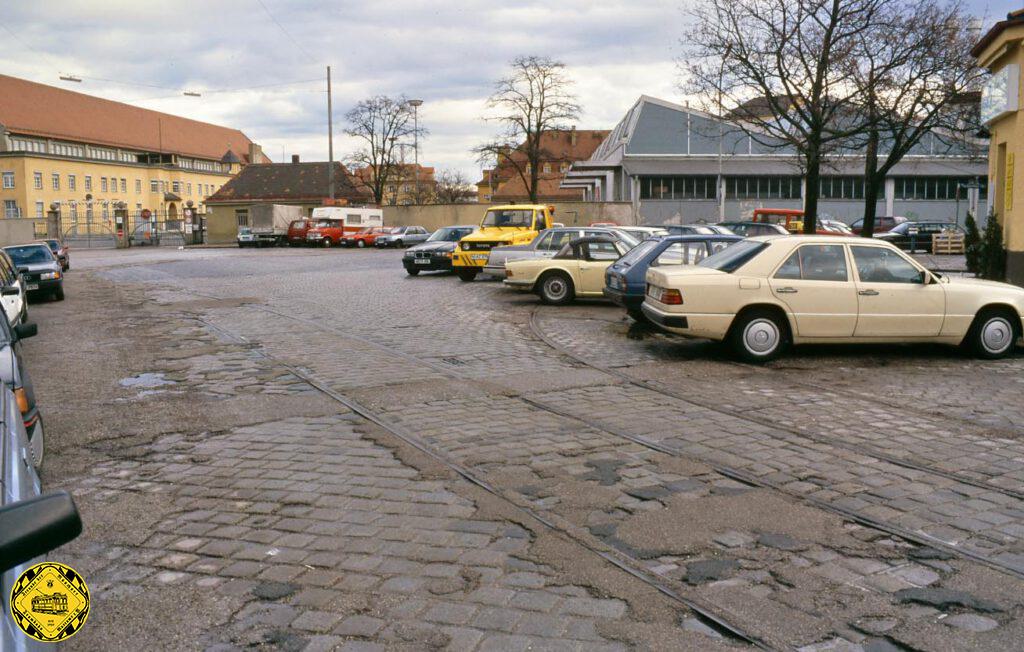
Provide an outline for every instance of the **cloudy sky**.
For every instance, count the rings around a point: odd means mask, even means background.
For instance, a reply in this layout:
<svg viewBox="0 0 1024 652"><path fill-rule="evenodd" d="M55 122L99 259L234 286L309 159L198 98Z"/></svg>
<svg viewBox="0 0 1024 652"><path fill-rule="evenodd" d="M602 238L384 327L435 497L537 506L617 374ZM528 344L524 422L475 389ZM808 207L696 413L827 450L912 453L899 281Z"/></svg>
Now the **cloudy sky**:
<svg viewBox="0 0 1024 652"><path fill-rule="evenodd" d="M0 17L0 72L244 130L275 162L294 153L306 160L326 160L326 102L323 79L326 64L332 65L337 157L354 148L341 133L344 112L360 99L379 93L423 98L419 117L431 134L420 144L421 163L458 169L475 178L480 169L469 150L496 129L484 121L484 101L512 58L524 54L551 56L565 62L584 110L577 127L610 129L641 93L679 102L676 65L686 24L682 0L560 0L556 2L531 2L380 0L180 0L160 3L129 0L5 2ZM1021 4L1019 0L966 0L969 8L990 23ZM80 76L82 83L61 82L60 74ZM184 89L203 93L199 98L182 96Z"/></svg>

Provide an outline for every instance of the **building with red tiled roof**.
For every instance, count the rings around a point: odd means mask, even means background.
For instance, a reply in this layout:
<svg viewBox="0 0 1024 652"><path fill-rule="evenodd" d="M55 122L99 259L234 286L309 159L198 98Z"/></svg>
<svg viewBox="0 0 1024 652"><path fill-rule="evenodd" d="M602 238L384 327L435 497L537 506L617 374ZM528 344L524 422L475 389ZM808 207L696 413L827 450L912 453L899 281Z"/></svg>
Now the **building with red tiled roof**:
<svg viewBox="0 0 1024 652"><path fill-rule="evenodd" d="M428 203L433 200L434 192L436 187L435 168L414 164L400 164L395 166L387 180L384 190L383 205L407 205ZM353 170L353 174L368 188L372 185L374 177L373 167L365 166Z"/></svg>
<svg viewBox="0 0 1024 652"><path fill-rule="evenodd" d="M3 181L0 193L5 218L42 217L52 204L58 205L65 230L86 222L91 230L112 228L113 207L124 205L130 213L149 209L161 220L178 220L187 206L202 211L205 201L247 164L270 162L260 148L241 131L0 74L0 171Z"/></svg>
<svg viewBox="0 0 1024 652"><path fill-rule="evenodd" d="M572 163L590 158L610 132L606 130L578 130L574 127L567 130L551 130L541 134L541 148L543 153L538 182L538 201L575 201L584 198L580 190L559 188ZM499 160L495 168L483 170L483 179L477 183L478 201L482 203L529 201L526 182L518 170L529 176L526 154L519 148Z"/></svg>

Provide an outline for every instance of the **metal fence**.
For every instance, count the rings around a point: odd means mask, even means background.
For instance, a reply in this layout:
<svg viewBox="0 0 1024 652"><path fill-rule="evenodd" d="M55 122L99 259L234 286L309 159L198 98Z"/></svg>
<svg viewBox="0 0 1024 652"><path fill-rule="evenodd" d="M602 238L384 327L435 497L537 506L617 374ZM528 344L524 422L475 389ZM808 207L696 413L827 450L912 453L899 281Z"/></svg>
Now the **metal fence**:
<svg viewBox="0 0 1024 652"><path fill-rule="evenodd" d="M178 246L203 243L205 233L205 215L184 216L177 212L155 211L127 211L115 210L98 215L88 212L84 215L78 212L63 211L60 217L60 231L65 242L76 248L105 248L147 246ZM34 220L37 237L45 237L47 230L46 220Z"/></svg>

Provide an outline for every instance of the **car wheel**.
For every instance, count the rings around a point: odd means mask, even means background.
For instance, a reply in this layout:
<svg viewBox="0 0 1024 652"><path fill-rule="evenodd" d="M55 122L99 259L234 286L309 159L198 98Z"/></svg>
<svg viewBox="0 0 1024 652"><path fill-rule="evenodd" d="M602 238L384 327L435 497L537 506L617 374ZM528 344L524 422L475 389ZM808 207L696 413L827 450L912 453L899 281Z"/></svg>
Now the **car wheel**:
<svg viewBox="0 0 1024 652"><path fill-rule="evenodd" d="M404 246L404 244L402 240L398 240L394 243L397 248L403 248Z"/></svg>
<svg viewBox="0 0 1024 652"><path fill-rule="evenodd" d="M466 282L470 282L474 280L478 273L478 270L472 269L461 268L456 270L456 273L460 281Z"/></svg>
<svg viewBox="0 0 1024 652"><path fill-rule="evenodd" d="M570 277L564 273L560 272L551 272L544 276L540 281L538 287L538 294L543 302L550 305L561 305L570 302L574 297L574 289L572 281Z"/></svg>
<svg viewBox="0 0 1024 652"><path fill-rule="evenodd" d="M332 242L330 238L324 238L322 242L322 246L325 248L329 248L332 246Z"/></svg>
<svg viewBox="0 0 1024 652"><path fill-rule="evenodd" d="M366 246L366 241L362 239L356 241L356 246L359 248L365 248Z"/></svg>
<svg viewBox="0 0 1024 652"><path fill-rule="evenodd" d="M747 362L754 363L763 363L777 358L785 349L789 342L788 326L782 316L772 310L756 309L741 314L733 324L729 337L730 345L739 358Z"/></svg>
<svg viewBox="0 0 1024 652"><path fill-rule="evenodd" d="M32 431L32 435L29 439L29 452L32 464L35 469L40 469L43 463L45 450L44 431L41 417L39 417Z"/></svg>
<svg viewBox="0 0 1024 652"><path fill-rule="evenodd" d="M53 298L57 301L63 301L65 297L64 291L62 285L53 291Z"/></svg>
<svg viewBox="0 0 1024 652"><path fill-rule="evenodd" d="M416 276L420 273L420 269L415 269L409 268L411 269L407 269L407 271L408 275L412 276Z"/></svg>
<svg viewBox="0 0 1024 652"><path fill-rule="evenodd" d="M965 344L976 356L987 359L996 359L1005 357L1011 353L1017 340L1020 336L1018 323L1011 311L1004 309L987 309L980 312L976 317L965 339Z"/></svg>

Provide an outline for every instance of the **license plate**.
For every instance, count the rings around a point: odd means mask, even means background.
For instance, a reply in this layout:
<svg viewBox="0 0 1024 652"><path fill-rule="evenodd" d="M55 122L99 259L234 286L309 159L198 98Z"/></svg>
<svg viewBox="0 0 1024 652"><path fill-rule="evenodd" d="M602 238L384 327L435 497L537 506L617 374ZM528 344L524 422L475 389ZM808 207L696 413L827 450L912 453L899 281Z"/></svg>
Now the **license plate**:
<svg viewBox="0 0 1024 652"><path fill-rule="evenodd" d="M471 259L476 260L486 261L490 255L486 254L473 254L475 255L471 255Z"/></svg>
<svg viewBox="0 0 1024 652"><path fill-rule="evenodd" d="M30 291L37 290L39 289L39 285L34 283L28 283L30 284L26 284L26 291Z"/></svg>
<svg viewBox="0 0 1024 652"><path fill-rule="evenodd" d="M430 259L425 259L419 258L414 260L415 265L416 264L420 264L425 265L430 263Z"/></svg>

